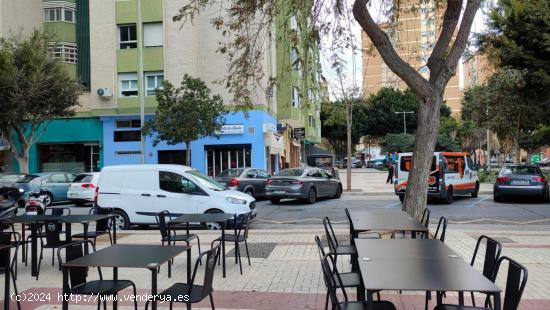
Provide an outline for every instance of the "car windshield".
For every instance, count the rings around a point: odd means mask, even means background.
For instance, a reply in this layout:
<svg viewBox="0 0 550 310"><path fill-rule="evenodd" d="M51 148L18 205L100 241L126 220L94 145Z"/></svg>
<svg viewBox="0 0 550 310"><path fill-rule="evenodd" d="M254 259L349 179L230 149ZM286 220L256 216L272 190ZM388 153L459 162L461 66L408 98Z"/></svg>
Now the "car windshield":
<svg viewBox="0 0 550 310"><path fill-rule="evenodd" d="M187 172L189 174L195 177L195 180L199 183L213 190L217 191L221 191L226 190L226 188L212 178L203 174L197 170L192 170Z"/></svg>
<svg viewBox="0 0 550 310"><path fill-rule="evenodd" d="M25 177L25 175L21 174L6 174L1 177L3 182L8 183L12 183L17 182L21 179Z"/></svg>
<svg viewBox="0 0 550 310"><path fill-rule="evenodd" d="M527 166L506 166L502 168L501 174L509 174L530 175L535 174L537 175L539 174L539 170L535 167Z"/></svg>
<svg viewBox="0 0 550 310"><path fill-rule="evenodd" d="M24 175L15 182L17 183L28 183L37 178L39 177L36 175Z"/></svg>
<svg viewBox="0 0 550 310"><path fill-rule="evenodd" d="M300 176L303 174L304 170L302 169L292 168L294 169L286 169L281 171L278 175L279 176Z"/></svg>
<svg viewBox="0 0 550 310"><path fill-rule="evenodd" d="M93 175L87 174L83 174L76 176L76 177L73 181L73 183L91 183L93 179Z"/></svg>
<svg viewBox="0 0 550 310"><path fill-rule="evenodd" d="M234 168L236 169L228 169L221 172L218 176L219 177L239 177L242 173L244 170L245 169L240 169Z"/></svg>

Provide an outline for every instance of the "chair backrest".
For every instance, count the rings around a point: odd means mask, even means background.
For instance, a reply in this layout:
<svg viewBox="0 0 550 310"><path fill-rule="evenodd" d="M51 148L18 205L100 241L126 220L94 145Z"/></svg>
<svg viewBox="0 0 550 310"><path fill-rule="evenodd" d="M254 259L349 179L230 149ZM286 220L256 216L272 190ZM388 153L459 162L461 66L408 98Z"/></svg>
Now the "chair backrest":
<svg viewBox="0 0 550 310"><path fill-rule="evenodd" d="M425 226L427 228L429 224L430 217L431 211L427 208L425 208L423 212L423 214L421 220L421 224Z"/></svg>
<svg viewBox="0 0 550 310"><path fill-rule="evenodd" d="M215 268L217 264L218 259L220 252L220 243L218 243L209 250L201 253L197 259L195 265L191 280L191 282L188 287L188 295L190 296L192 291L200 262L206 256L204 267L204 276L202 286L202 292L201 297L205 297L211 294L213 290L213 281Z"/></svg>
<svg viewBox="0 0 550 310"><path fill-rule="evenodd" d="M338 246L338 241L333 229L329 218L325 217L323 220L323 224L325 229L326 236L330 251L331 252L335 253Z"/></svg>
<svg viewBox="0 0 550 310"><path fill-rule="evenodd" d="M84 247L90 245L94 253L95 251L95 247L92 241L81 240L83 241L78 241L68 244L59 247L57 251L58 260L60 267L63 263L61 256L61 251L65 250L66 257L65 262L73 260L78 258L84 256L85 251ZM88 267L70 267L68 271L70 283L70 287L74 287L86 282ZM102 279L101 269L97 267L100 279Z"/></svg>
<svg viewBox="0 0 550 310"><path fill-rule="evenodd" d="M350 244L354 245L354 238L353 238L355 230L354 227L353 222L350 215L348 208L345 208L344 210L347 218L349 230L350 230L349 235L350 233L349 239L350 237Z"/></svg>
<svg viewBox="0 0 550 310"><path fill-rule="evenodd" d="M483 274L486 278L491 279L494 271L495 265L500 256L502 248L501 243L494 239L484 235L483 235L478 238L471 262L471 266L473 266L475 262L479 248L482 242L485 241L486 245L484 261L483 268Z"/></svg>
<svg viewBox="0 0 550 310"><path fill-rule="evenodd" d="M163 239L164 238L169 237L170 233L168 225L166 219L167 215L169 215L169 211L165 210L160 212L156 214L156 216L160 233Z"/></svg>
<svg viewBox="0 0 550 310"><path fill-rule="evenodd" d="M315 236L315 238L314 238L318 248L320 259L322 261L326 255L326 253L323 246L321 241L319 237L320 236Z"/></svg>
<svg viewBox="0 0 550 310"><path fill-rule="evenodd" d="M235 231L236 236L241 236L242 233L245 238L249 237L248 236L248 232L250 216L250 213L245 213L239 215L235 214L233 220ZM244 234L243 232L244 229Z"/></svg>
<svg viewBox="0 0 550 310"><path fill-rule="evenodd" d="M109 221L111 221L111 218L107 218L99 220L96 221L95 230L97 232L106 232L110 230ZM89 212L89 215L96 215L105 214L105 212L102 212L101 208L96 207L92 207Z"/></svg>
<svg viewBox="0 0 550 310"><path fill-rule="evenodd" d="M528 277L528 273L527 268L520 264L514 260L506 256L501 256L498 260L496 264L493 276L492 281L495 282L499 270L503 261L508 261L508 270L506 283L506 287L504 295L504 300L502 308L504 310L517 310L525 287L527 282Z"/></svg>
<svg viewBox="0 0 550 310"><path fill-rule="evenodd" d="M337 294L337 287L336 281L332 274L328 260L328 255L321 260L322 271L324 279L328 294L334 309L340 310L341 309ZM337 279L340 281L339 286L341 288L344 298L345 302L348 302L348 297L346 292L343 288L343 284L341 283L341 279L338 277Z"/></svg>
<svg viewBox="0 0 550 310"><path fill-rule="evenodd" d="M60 235L62 228L62 221L54 220L50 220L52 221L46 221L45 224L45 231L47 243L48 246L52 247L56 247L60 245L61 244L60 239Z"/></svg>
<svg viewBox="0 0 550 310"><path fill-rule="evenodd" d="M447 221L446 217L442 216L439 221L438 224L434 237L434 239L440 239L441 243L445 241L445 237L447 225Z"/></svg>

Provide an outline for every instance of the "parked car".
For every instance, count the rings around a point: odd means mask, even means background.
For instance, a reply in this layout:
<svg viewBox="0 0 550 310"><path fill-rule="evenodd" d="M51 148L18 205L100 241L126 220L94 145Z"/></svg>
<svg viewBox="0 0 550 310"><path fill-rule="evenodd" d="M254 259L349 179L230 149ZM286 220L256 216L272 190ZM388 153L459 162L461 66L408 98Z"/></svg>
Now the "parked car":
<svg viewBox="0 0 550 310"><path fill-rule="evenodd" d="M282 199L288 198L293 199L302 199L312 205L319 197L329 197L340 198L342 191L342 187L341 182L323 169L315 168L291 168L283 170L276 176L269 179L266 188L266 197L270 198L272 203L278 203Z"/></svg>
<svg viewBox="0 0 550 310"><path fill-rule="evenodd" d="M21 173L2 173L4 174L0 174L0 187L10 187L15 183L25 177L25 174Z"/></svg>
<svg viewBox="0 0 550 310"><path fill-rule="evenodd" d="M253 197L257 198L265 196L265 189L267 180L272 176L264 170L253 168L233 168L231 169L227 169L221 172L215 179L221 184L225 186L229 189L241 191Z"/></svg>
<svg viewBox="0 0 550 310"><path fill-rule="evenodd" d="M84 173L76 176L72 183L70 185L68 189L67 195L68 199L76 205L81 206L87 203L93 202L95 195L95 187L97 186L100 173L96 172L97 173Z"/></svg>
<svg viewBox="0 0 550 310"><path fill-rule="evenodd" d="M363 167L363 163L360 159L353 157L351 163L351 168L361 168ZM347 168L347 158L345 158L340 161L337 161L336 164L339 167ZM339 165L343 164L342 165L342 166Z"/></svg>
<svg viewBox="0 0 550 310"><path fill-rule="evenodd" d="M537 163L537 166L544 167L550 166L550 158L546 158L542 160Z"/></svg>
<svg viewBox="0 0 550 310"><path fill-rule="evenodd" d="M155 217L135 214L140 211L159 212L166 210L173 213L220 213L239 214L250 213L253 219L256 215L256 203L253 197L238 191L228 189L213 179L190 167L179 165L152 164L154 165L129 165L104 167L100 173L95 200L98 207L115 209L117 229L126 229L135 224L156 224ZM206 223L206 227L214 229L220 226L215 223Z"/></svg>
<svg viewBox="0 0 550 310"><path fill-rule="evenodd" d="M369 168L372 168L381 169L385 167L387 167L387 160L385 159L373 159L375 160L370 160L368 161L366 166Z"/></svg>
<svg viewBox="0 0 550 310"><path fill-rule="evenodd" d="M67 193L70 183L75 179L75 175L71 173L57 172L51 173L39 173L26 175L14 184L17 188L22 188L27 196L31 192L38 192L45 196L44 203L48 206L55 202L68 201Z"/></svg>
<svg viewBox="0 0 550 310"><path fill-rule="evenodd" d="M548 182L539 167L532 165L505 165L501 170L494 185L494 192L493 190L494 201L499 202L503 200L507 196L530 196L539 197L547 202L550 201L550 194Z"/></svg>

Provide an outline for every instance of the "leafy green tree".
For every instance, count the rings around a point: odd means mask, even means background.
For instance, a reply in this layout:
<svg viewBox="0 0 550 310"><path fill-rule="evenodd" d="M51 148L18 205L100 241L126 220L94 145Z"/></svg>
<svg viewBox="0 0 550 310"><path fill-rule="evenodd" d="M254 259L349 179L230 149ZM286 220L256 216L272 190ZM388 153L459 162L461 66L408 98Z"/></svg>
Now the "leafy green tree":
<svg viewBox="0 0 550 310"><path fill-rule="evenodd" d="M321 135L328 143L338 158L343 158L346 156L347 142L346 105L343 101L335 101L333 102L321 102L321 109L320 117L321 121ZM354 99L353 108L353 118L351 135L352 141L352 149L359 143L364 131L365 123L364 119L366 108L363 99Z"/></svg>
<svg viewBox="0 0 550 310"><path fill-rule="evenodd" d="M164 81L164 89L156 89L156 98L158 103L158 107L152 120L147 121L144 127L144 134L149 135L153 137L153 144L156 146L159 142L164 141L170 145L182 143L186 143L186 165L191 165L190 148L191 142L205 136L211 136L221 129L224 124L226 111L221 96L217 95L212 96L211 91L202 80L184 74L180 87L176 88L168 81Z"/></svg>
<svg viewBox="0 0 550 310"><path fill-rule="evenodd" d="M398 133L400 134L386 134L382 142L382 146L385 151L396 152L402 153L403 152L411 152L413 149L415 138L412 134Z"/></svg>
<svg viewBox="0 0 550 310"><path fill-rule="evenodd" d="M64 68L60 61L51 57L49 50L49 44L52 40L52 36L35 30L28 38L20 35L0 39L0 133L10 146L10 150L18 162L20 171L25 173L29 173L29 150L45 131L49 120L58 117L66 117L74 114L74 109L78 104L78 96L80 88L77 83Z"/></svg>

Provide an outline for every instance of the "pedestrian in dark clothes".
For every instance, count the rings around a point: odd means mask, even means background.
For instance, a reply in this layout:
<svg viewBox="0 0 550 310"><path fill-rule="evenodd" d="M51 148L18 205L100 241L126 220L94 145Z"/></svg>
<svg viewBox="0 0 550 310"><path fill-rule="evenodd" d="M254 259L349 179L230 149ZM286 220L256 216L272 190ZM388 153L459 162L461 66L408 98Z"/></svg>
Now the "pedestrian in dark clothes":
<svg viewBox="0 0 550 310"><path fill-rule="evenodd" d="M393 183L394 173L394 166L392 161L390 159L388 162L388 175L387 179L386 184L390 183L391 184Z"/></svg>

